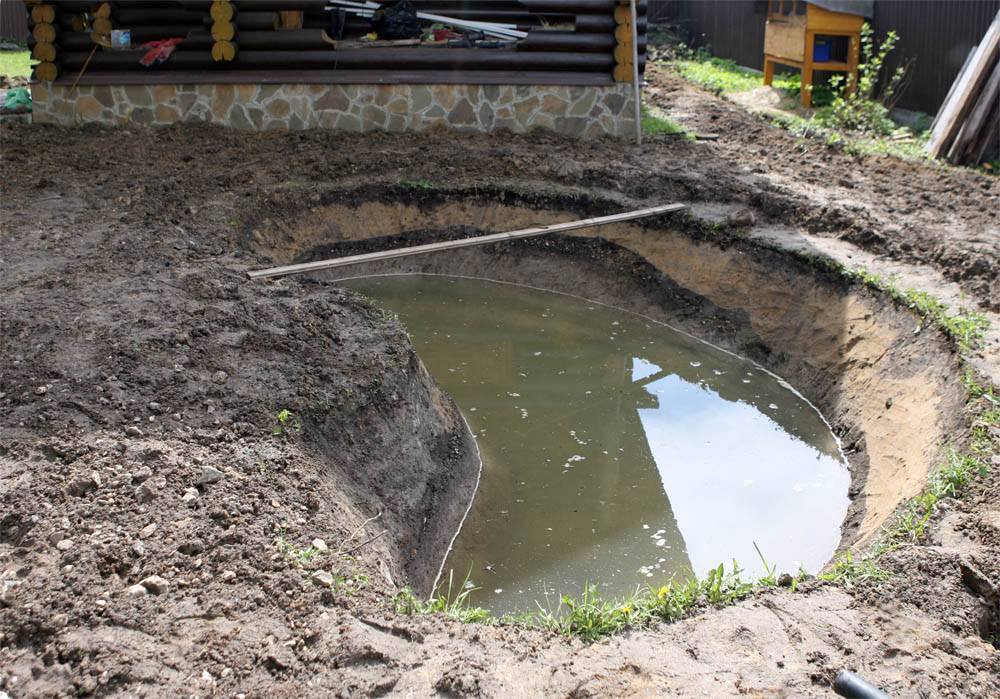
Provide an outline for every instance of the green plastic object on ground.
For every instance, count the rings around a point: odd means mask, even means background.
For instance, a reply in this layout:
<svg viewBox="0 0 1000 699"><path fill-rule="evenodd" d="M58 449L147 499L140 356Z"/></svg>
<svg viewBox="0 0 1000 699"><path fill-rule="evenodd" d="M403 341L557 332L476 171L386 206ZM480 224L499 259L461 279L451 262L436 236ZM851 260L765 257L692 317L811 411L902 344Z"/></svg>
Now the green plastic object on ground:
<svg viewBox="0 0 1000 699"><path fill-rule="evenodd" d="M32 102L30 94L27 88L20 87L7 90L6 97L4 103L4 108L8 110L18 110L24 107L30 107Z"/></svg>

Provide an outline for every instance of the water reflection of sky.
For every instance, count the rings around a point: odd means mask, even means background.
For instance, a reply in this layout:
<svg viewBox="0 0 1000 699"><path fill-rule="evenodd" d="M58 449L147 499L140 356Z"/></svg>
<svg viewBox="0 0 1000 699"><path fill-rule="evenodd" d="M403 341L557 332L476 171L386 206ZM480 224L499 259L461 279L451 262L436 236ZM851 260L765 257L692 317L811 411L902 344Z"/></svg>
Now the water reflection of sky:
<svg viewBox="0 0 1000 699"><path fill-rule="evenodd" d="M399 314L432 376L454 397L476 435L484 463L483 479L468 517L445 565L462 581L467 574L480 587L471 600L498 613L530 611L548 595L578 594L585 583L598 583L603 595L616 596L634 591L637 585L660 585L675 575L684 578L734 558L751 573L763 571L753 543L781 570L794 572L800 564L815 572L835 549L847 503L848 474L829 428L806 401L752 364L663 326L622 311L530 289L475 280L434 277L395 277L351 282Z"/></svg>
<svg viewBox="0 0 1000 699"><path fill-rule="evenodd" d="M757 543L769 563L784 571L796 571L800 565L811 572L819 569L836 546L840 530L830 526L845 516L845 501L826 492L843 493L848 487L849 475L839 462L782 430L774 420L746 402L721 400L713 390L670 375L646 385L646 390L659 398L659 408L637 410L686 547L692 566L700 577L718 563L723 550L750 571L764 572L753 544ZM633 358L633 382L657 373L660 368L640 358Z"/></svg>

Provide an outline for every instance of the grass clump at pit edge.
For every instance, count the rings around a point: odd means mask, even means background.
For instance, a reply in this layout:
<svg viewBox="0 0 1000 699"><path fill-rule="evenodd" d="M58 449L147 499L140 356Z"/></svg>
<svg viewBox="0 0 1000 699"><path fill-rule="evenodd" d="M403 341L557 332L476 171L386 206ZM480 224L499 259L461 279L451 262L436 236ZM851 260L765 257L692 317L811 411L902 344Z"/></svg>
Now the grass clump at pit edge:
<svg viewBox="0 0 1000 699"><path fill-rule="evenodd" d="M645 628L655 623L676 621L698 606L706 605L720 607L734 603L761 589L778 586L778 578L774 567L769 565L758 549L766 574L754 580L744 579L742 570L734 559L730 570L721 564L711 570L703 580L692 578L682 582L672 580L657 588L638 589L633 594L618 598L605 598L600 595L598 586L587 583L580 598L563 594L554 610L538 604L538 610L533 613L495 617L487 610L470 605L469 597L476 589L467 578L456 590L453 576L449 574L447 586L438 588L428 600L421 600L407 587L396 596L395 607L398 614L442 614L463 622L519 626L547 630L591 642L632 629ZM792 588L808 576L801 571L792 581Z"/></svg>

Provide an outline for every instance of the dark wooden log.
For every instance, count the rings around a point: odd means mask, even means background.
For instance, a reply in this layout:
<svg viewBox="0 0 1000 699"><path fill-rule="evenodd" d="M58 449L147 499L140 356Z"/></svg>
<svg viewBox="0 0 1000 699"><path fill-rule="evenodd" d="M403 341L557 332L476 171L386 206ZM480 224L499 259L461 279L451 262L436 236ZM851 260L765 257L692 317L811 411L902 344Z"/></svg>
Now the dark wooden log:
<svg viewBox="0 0 1000 699"><path fill-rule="evenodd" d="M277 28L279 23L278 14L275 12L262 12L244 11L237 13L234 22L238 30L271 30Z"/></svg>
<svg viewBox="0 0 1000 699"><path fill-rule="evenodd" d="M616 46L615 38L612 33L596 34L587 34L568 31L537 31L529 31L527 37L519 42L517 46L519 50L546 51L613 52ZM645 50L645 36L639 40L640 51Z"/></svg>
<svg viewBox="0 0 1000 699"><path fill-rule="evenodd" d="M217 65L218 70L156 70L140 72L87 71L80 80L80 85L147 85L151 84L196 85L208 83L222 84L382 84L557 85L606 86L613 84L610 74L605 72L487 71L417 70L373 70L313 69L309 70L235 69L225 65ZM57 80L57 84L71 84L75 78L74 74Z"/></svg>
<svg viewBox="0 0 1000 699"><path fill-rule="evenodd" d="M575 21L575 28L577 32L586 33L610 33L615 31L617 24L613 16L609 14L608 16L600 15L577 15ZM647 29L647 18L639 18L637 22L637 28L639 32L644 34Z"/></svg>
<svg viewBox="0 0 1000 699"><path fill-rule="evenodd" d="M235 68L305 69L428 70L474 70L607 72L609 76L616 63L610 54L469 49L386 48L371 49L280 51L242 50L229 65ZM211 68L214 64L208 52L178 50L168 60L152 69L142 69L137 64L141 51L98 52L90 63L93 70L186 70ZM67 52L63 57L63 64L68 69L79 68L86 59L87 53Z"/></svg>
<svg viewBox="0 0 1000 699"><path fill-rule="evenodd" d="M113 15L116 27L127 28L134 26L159 25L207 25L212 21L207 13L196 10L182 8L156 7L147 6L134 8L122 5L114 11Z"/></svg>

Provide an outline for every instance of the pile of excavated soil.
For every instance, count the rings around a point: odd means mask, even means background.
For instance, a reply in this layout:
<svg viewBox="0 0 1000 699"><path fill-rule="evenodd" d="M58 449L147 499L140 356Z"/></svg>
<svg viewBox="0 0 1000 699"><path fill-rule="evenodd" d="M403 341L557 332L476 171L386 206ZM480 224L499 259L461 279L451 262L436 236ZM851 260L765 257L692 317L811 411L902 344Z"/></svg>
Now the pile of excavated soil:
<svg viewBox="0 0 1000 699"><path fill-rule="evenodd" d="M986 696L1000 692L1000 653L981 638L998 616L988 608L1000 577L998 469L970 484L968 497L950 503L927 542L903 548L882 559L896 574L886 583L848 589L824 584L760 594L727 609L701 609L683 621L590 645L523 628L464 625L441 616L396 615L391 598L402 585L426 587L472 491L479 467L457 410L427 376L398 323L355 295L316 280L249 283L242 272L272 260L247 237L256 215L291 195L316 206L330 185L369 179L483 187L514 180L594 189L630 200L720 202L751 209L772 224L814 223L824 234L916 262L926 255L986 308L997 299L996 182L977 175L832 154L823 167L829 175L804 192L816 159L779 156L786 138L720 102L677 84L674 95L724 115L734 140L707 145L661 138L639 149L611 141L580 144L554 138L238 133L188 126L156 131L3 127L0 185L4 271L0 284L4 360L0 393L0 690L12 697L78 694L295 696L450 695L788 694L826 696L837 668L852 667L896 695ZM963 220L961 232L916 206L912 193L949 206L948 220ZM848 177L865 201L837 203Z"/></svg>

